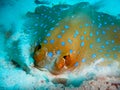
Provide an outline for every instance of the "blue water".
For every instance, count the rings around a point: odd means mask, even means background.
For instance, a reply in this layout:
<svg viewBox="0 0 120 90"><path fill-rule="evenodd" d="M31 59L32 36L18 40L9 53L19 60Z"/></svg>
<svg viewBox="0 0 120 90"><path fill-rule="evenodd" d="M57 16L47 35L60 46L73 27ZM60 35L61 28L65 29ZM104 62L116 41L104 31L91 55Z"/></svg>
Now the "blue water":
<svg viewBox="0 0 120 90"><path fill-rule="evenodd" d="M73 5L79 3L79 1L80 0L40 0L36 0L36 3L35 0L0 0L0 48L1 46L0 55L0 90L5 90L3 89L11 90L15 90L19 89L22 90L34 90L32 89L39 90L44 90L48 89L52 86L56 88L60 88L65 85L57 84L53 83L52 80L55 78L48 72L50 71L45 70L41 71L35 68L35 66L33 69L34 64L34 60L32 57L33 52L37 42L36 38L40 40L42 40L42 39L35 36L31 36L27 33L33 33L36 35L38 32L31 32L31 27L26 25L26 24L28 20L27 15L29 15L29 13L34 13L36 8L37 7L43 5L46 7L53 7L54 5L63 4ZM85 81L93 79L96 75L96 73L100 73L102 72L100 68L94 67L93 68L92 65L87 68L85 68L85 70L81 71L83 74L80 73L76 75L72 74L67 74L59 76L60 78L64 78L63 77L68 79L66 87L71 87L70 84L73 87L80 87L81 84ZM118 0L81 0L80 2L87 2L94 7L95 7L98 12L103 12L105 13L116 17L119 18L120 13L120 9L119 5L120 1ZM117 66L117 64L113 64L112 69L114 72L111 74L115 75L117 74L115 73L119 71L119 68ZM109 74L111 70L109 67L104 67L108 69L107 70L103 70L103 74L104 72ZM45 35L41 32L38 33L41 33L39 34L44 36ZM54 28L49 29L53 31ZM37 26L39 25L35 24L33 25ZM32 23L32 19L31 17L31 21ZM68 28L70 27L65 27ZM49 33L48 36L50 35Z"/></svg>

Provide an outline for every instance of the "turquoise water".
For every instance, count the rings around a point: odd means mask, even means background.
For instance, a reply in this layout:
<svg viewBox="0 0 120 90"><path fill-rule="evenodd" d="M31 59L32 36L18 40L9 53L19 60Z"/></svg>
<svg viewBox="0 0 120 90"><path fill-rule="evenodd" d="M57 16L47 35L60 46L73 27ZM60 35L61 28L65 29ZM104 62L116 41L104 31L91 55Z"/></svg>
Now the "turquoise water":
<svg viewBox="0 0 120 90"><path fill-rule="evenodd" d="M0 55L0 89L15 90L19 89L22 90L48 90L52 90L53 86L55 89L59 88L62 90L62 87L70 87L68 88L80 87L83 83L85 81L94 80L94 78L102 74L104 76L108 75L120 77L119 68L119 63L115 62L110 65L106 67L101 67L96 65L96 64L103 61L98 59L98 63L97 61L96 62L84 67L85 68L81 70L77 69L73 73L69 72L56 76L52 75L47 69L39 70L35 67L34 66L34 62L33 55L35 47L39 43L43 41L49 31L53 29L54 25L55 24L56 24L62 19L67 16L68 11L65 12L64 10L72 10L68 8L71 7L75 12L79 12L79 11L78 7L73 7L75 6L81 2L86 2L90 5L98 12L107 14L114 17L118 19L120 14L119 0L110 0L112 1L106 0L107 1L101 0L81 0L80 2L77 0L71 0L73 1L65 0L34 0L1 0L0 3L0 48L1 46ZM64 84L56 80L56 78L63 78L63 82L65 80L66 83ZM58 8L61 7L65 13L61 14ZM46 18L49 18L48 16L53 17L51 19L47 21ZM40 16L40 14L44 14L48 15L47 17L46 15ZM81 7L84 6L87 4L81 4ZM56 11L58 14L58 16L55 16ZM60 7L55 7L53 6L57 5ZM52 24L47 22L53 22ZM42 24L46 24L48 26L46 26ZM51 10L51 13L47 13L50 12ZM37 26L40 25L40 27Z"/></svg>

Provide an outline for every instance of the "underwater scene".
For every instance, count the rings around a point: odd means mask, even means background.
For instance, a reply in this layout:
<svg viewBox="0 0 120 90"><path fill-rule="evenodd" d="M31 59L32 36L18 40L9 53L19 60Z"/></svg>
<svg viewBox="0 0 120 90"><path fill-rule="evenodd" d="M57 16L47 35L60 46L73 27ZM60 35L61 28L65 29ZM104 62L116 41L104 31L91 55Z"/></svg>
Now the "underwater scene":
<svg viewBox="0 0 120 90"><path fill-rule="evenodd" d="M120 90L120 5L119 7L120 0L0 0L0 90Z"/></svg>

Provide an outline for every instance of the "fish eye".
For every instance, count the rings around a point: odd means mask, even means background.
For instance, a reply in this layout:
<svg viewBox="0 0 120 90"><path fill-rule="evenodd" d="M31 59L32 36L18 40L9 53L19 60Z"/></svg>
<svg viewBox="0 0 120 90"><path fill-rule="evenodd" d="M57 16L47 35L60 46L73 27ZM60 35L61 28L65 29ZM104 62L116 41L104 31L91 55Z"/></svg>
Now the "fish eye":
<svg viewBox="0 0 120 90"><path fill-rule="evenodd" d="M71 59L70 55L66 55L62 57L65 59L65 65L68 66L71 64Z"/></svg>
<svg viewBox="0 0 120 90"><path fill-rule="evenodd" d="M41 45L39 43L38 48L39 49L41 49Z"/></svg>
<svg viewBox="0 0 120 90"><path fill-rule="evenodd" d="M66 55L62 57L66 60L71 57L70 56L70 55Z"/></svg>
<svg viewBox="0 0 120 90"><path fill-rule="evenodd" d="M63 56L63 57L65 60L67 56Z"/></svg>
<svg viewBox="0 0 120 90"><path fill-rule="evenodd" d="M35 47L35 52L41 49L41 45L40 44Z"/></svg>

